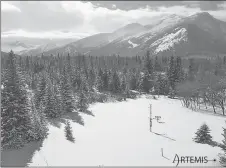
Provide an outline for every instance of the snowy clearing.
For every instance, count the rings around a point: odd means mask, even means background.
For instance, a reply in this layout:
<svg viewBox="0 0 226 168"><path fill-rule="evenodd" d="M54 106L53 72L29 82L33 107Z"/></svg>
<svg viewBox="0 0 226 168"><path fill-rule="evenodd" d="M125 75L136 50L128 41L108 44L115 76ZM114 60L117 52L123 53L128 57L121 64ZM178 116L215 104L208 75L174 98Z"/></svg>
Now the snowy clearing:
<svg viewBox="0 0 226 168"><path fill-rule="evenodd" d="M220 143L223 138L222 133L222 127L225 127L225 118L217 116L206 115L202 113L194 112L181 106L180 101L161 97L156 100L143 97L135 100L128 100L124 102L108 103L99 103L95 104L90 107L95 116L83 115L86 126L82 126L76 123L71 123L73 130L73 134L76 141L72 143L66 140L64 133L64 124L61 125L61 128L50 126L50 133L47 139L45 139L40 150L35 152L33 157L29 166L94 166L102 165L107 166L176 166L176 163L172 163L176 153L178 156L208 156L208 159L218 159L217 155L222 151L219 147L212 147L208 145L198 144L192 141L193 136L202 123L206 122L210 129L214 140ZM153 131L164 135L176 140L174 141L152 133L149 130L149 116L150 112L149 107L150 102L152 105L152 116L161 116L161 124L154 120L152 130ZM191 164L179 164L179 166L204 166L208 165L211 166L218 165L218 162L207 162L209 163ZM162 157L161 148L163 148L164 154L168 159Z"/></svg>

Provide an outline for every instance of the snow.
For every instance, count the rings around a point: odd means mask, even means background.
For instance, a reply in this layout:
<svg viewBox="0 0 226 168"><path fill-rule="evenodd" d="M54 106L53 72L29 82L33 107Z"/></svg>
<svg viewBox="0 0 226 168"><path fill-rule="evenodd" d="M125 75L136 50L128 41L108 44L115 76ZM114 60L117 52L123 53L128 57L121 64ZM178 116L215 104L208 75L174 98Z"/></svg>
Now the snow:
<svg viewBox="0 0 226 168"><path fill-rule="evenodd" d="M128 37L123 37L119 42L121 43L130 39L134 37L135 36L126 36ZM118 40L117 38L116 40ZM114 41L113 40L113 42L114 42Z"/></svg>
<svg viewBox="0 0 226 168"><path fill-rule="evenodd" d="M71 53L71 49L68 45L65 49L65 53Z"/></svg>
<svg viewBox="0 0 226 168"><path fill-rule="evenodd" d="M158 33L162 32L167 29L175 25L183 20L183 18L179 16L175 15L170 15L172 16L167 16L163 18L162 17L160 23L154 26L152 26L154 27L150 29L149 32L154 33Z"/></svg>
<svg viewBox="0 0 226 168"><path fill-rule="evenodd" d="M146 37L145 37L143 41L146 42L154 37L154 35L150 35Z"/></svg>
<svg viewBox="0 0 226 168"><path fill-rule="evenodd" d="M39 47L42 52L45 52L58 47L55 43L47 43L49 44L42 45Z"/></svg>
<svg viewBox="0 0 226 168"><path fill-rule="evenodd" d="M109 166L176 166L176 163L172 163L176 153L178 156L208 156L208 159L216 158L221 149L217 147L213 147L203 144L198 144L192 141L193 136L199 127L205 122L210 128L214 140L221 142L222 138L222 127L225 127L225 118L217 116L207 115L202 113L194 112L189 109L182 107L180 101L161 97L156 100L144 97L134 100L130 99L124 102L100 103L95 104L90 107L95 116L83 115L85 126L70 122L73 129L73 134L77 142L73 143L66 140L64 133L64 125L62 124L61 128L50 126L50 133L47 139L44 141L40 150L35 152L34 156L28 166L58 166L96 166L100 165ZM169 137L175 139L176 142L149 132L149 108L151 102L153 117L157 115L162 117L160 121L165 122L160 124L154 119L152 130L154 132L165 134ZM207 166L213 166L220 163L208 162L209 163L189 164L179 164L179 166ZM170 159L169 161L161 156L161 148L163 148L164 156Z"/></svg>
<svg viewBox="0 0 226 168"><path fill-rule="evenodd" d="M129 40L128 43L132 45L132 48L134 48L140 45L138 44L136 44L132 42Z"/></svg>
<svg viewBox="0 0 226 168"><path fill-rule="evenodd" d="M157 40L153 43L152 43L150 47L152 47L157 46L155 50L155 53L157 53L161 51L164 51L170 48L171 47L172 47L176 44L177 44L182 41L186 41L188 39L186 38L187 32L185 28L181 28L181 29L175 32L176 33L171 33Z"/></svg>

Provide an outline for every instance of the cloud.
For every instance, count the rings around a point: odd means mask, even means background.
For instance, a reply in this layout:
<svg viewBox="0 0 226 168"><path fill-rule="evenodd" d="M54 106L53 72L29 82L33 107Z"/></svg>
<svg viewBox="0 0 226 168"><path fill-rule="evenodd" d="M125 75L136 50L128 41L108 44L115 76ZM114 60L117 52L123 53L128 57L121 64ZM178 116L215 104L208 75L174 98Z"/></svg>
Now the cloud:
<svg viewBox="0 0 226 168"><path fill-rule="evenodd" d="M115 3L114 5L113 3L112 8L115 9L116 7Z"/></svg>
<svg viewBox="0 0 226 168"><path fill-rule="evenodd" d="M100 6L95 5L90 2L68 1L70 2L64 1L62 3L63 8L69 13L75 14L79 14L83 15L85 19L84 22L84 27L88 27L91 29L95 30L97 32L110 32L125 25L133 22L137 22L143 24L148 24L152 18L165 14L172 14L185 15L192 14L201 10L198 8L188 8L184 6L177 6L167 7L161 6L153 8L147 5L144 7L128 10L128 11L120 9L112 9Z"/></svg>
<svg viewBox="0 0 226 168"><path fill-rule="evenodd" d="M16 12L21 12L21 10L17 7L5 1L1 1L1 11L8 12L10 11L13 12L11 11Z"/></svg>
<svg viewBox="0 0 226 168"><path fill-rule="evenodd" d="M60 39L67 38L80 39L90 35L91 34L85 33L80 33L65 31L59 31L41 32L30 32L26 31L19 29L21 30L16 30L4 32L2 32L1 37L1 38L14 37L19 37L42 38L49 38Z"/></svg>
<svg viewBox="0 0 226 168"><path fill-rule="evenodd" d="M106 1L89 2L71 1L52 1L54 2L46 1L18 1L9 3L21 12L7 12L2 9L2 31L7 32L17 30L22 30L26 32L58 32L67 31L73 33L83 33L88 35L103 32L111 32L127 24L135 22L143 24L150 24L151 20L157 17L168 14L175 14L183 16L188 16L201 11L207 11L215 17L226 21L225 7L225 3L220 2L212 3L202 3L199 1L169 1L171 2L164 1L164 3L159 1L116 1L112 2Z"/></svg>
<svg viewBox="0 0 226 168"><path fill-rule="evenodd" d="M3 30L22 29L26 30L27 31L49 31L54 30L69 29L73 29L80 25L83 21L83 16L81 15L72 15L67 13L62 7L60 2L56 2L34 1L19 1L21 2L16 4L18 8L20 8L21 12L20 13L10 12L2 12L2 26Z"/></svg>
<svg viewBox="0 0 226 168"><path fill-rule="evenodd" d="M222 2L224 3L218 4L218 9L220 10L214 10L208 11L209 13L217 18L226 22L226 2Z"/></svg>
<svg viewBox="0 0 226 168"><path fill-rule="evenodd" d="M226 2L222 2L222 3L217 5L218 7L218 8L222 9L226 9Z"/></svg>

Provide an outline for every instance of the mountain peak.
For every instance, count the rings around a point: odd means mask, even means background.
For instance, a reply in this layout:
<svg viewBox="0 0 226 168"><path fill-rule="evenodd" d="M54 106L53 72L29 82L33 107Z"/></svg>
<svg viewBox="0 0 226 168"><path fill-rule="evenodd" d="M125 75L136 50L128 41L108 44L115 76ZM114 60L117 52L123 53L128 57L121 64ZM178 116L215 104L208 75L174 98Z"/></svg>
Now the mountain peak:
<svg viewBox="0 0 226 168"><path fill-rule="evenodd" d="M119 36L133 34L140 32L146 29L145 28L143 25L142 25L138 23L129 23L131 24L127 24L126 26L120 28L113 32L114 35L115 33L118 37L119 34Z"/></svg>
<svg viewBox="0 0 226 168"><path fill-rule="evenodd" d="M125 25L125 26L120 28L117 30L115 31L119 31L124 30L125 31L126 30L137 29L145 27L144 26L138 23L132 23Z"/></svg>
<svg viewBox="0 0 226 168"><path fill-rule="evenodd" d="M207 12L199 12L195 14L190 16L190 17L195 18L212 18L214 17Z"/></svg>
<svg viewBox="0 0 226 168"><path fill-rule="evenodd" d="M140 26L138 27L143 26L141 24L137 23L131 23L129 24L128 24L124 27L135 27Z"/></svg>

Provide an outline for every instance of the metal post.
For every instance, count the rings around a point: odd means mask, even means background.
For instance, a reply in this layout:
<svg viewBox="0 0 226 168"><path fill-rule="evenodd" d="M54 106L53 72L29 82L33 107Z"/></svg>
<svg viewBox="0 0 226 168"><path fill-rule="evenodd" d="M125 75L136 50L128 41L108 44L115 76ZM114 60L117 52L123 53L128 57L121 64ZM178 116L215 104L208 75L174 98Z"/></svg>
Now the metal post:
<svg viewBox="0 0 226 168"><path fill-rule="evenodd" d="M150 103L150 132L152 132L152 105Z"/></svg>

